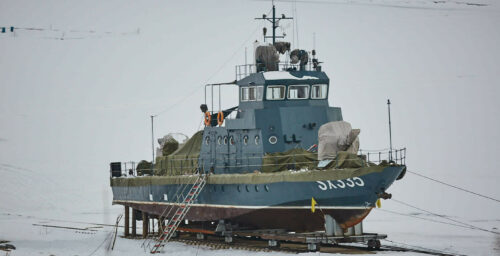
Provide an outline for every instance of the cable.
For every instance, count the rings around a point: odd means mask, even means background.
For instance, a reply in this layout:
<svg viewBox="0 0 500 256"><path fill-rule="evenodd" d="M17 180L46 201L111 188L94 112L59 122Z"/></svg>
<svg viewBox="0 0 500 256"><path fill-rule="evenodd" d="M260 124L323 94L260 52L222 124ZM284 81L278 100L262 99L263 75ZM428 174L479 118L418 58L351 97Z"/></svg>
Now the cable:
<svg viewBox="0 0 500 256"><path fill-rule="evenodd" d="M446 217L446 215L438 214L429 211L404 202L400 201L396 199L392 199L392 201L396 202L403 205L416 209L420 211L428 213L435 216L449 220L460 224L463 225L469 226L471 228L483 231L488 232L495 234L500 234L499 232L492 231L479 227L463 222L452 219L453 218Z"/></svg>
<svg viewBox="0 0 500 256"><path fill-rule="evenodd" d="M108 235L103 241L94 251L89 254L89 256L95 255L93 254L96 253L102 246L103 244L104 246L105 242L113 237L113 233L111 232L109 232Z"/></svg>
<svg viewBox="0 0 500 256"><path fill-rule="evenodd" d="M399 215L404 216L411 217L415 218L432 222L444 224L460 227L465 228L472 229L471 227L462 225L454 224L452 223L435 220L430 219L417 216L409 214L402 213L384 209L378 208L374 208L380 211L388 212L390 213Z"/></svg>
<svg viewBox="0 0 500 256"><path fill-rule="evenodd" d="M438 183L454 188L471 194L488 199L494 201L499 202L500 204L500 200L495 198L494 198L484 195L459 187L455 185L449 184L444 182L427 176L417 173L413 171L407 170L407 172L408 172L421 177Z"/></svg>
<svg viewBox="0 0 500 256"><path fill-rule="evenodd" d="M197 87L184 97L177 101L173 104L161 111L154 116L158 116L163 114L171 110L177 106L182 102L191 96L197 91L204 86L216 75L233 59L240 50L255 34L259 29L260 27L260 23L257 27L250 35L236 50L216 71L201 85Z"/></svg>
<svg viewBox="0 0 500 256"><path fill-rule="evenodd" d="M398 242L393 241L388 239L383 239L386 241L391 243L396 244L402 245L410 247L408 249L420 252L437 254L438 255L459 255L461 256L461 254L458 254L440 250L431 249L419 246L412 245L404 243ZM412 247L414 248L411 248Z"/></svg>

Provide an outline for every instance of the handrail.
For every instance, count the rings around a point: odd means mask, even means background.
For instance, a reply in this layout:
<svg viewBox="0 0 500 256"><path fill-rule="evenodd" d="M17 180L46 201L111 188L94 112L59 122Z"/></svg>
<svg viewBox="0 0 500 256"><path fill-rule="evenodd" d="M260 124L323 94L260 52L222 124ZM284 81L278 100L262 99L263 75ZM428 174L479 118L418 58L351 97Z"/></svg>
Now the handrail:
<svg viewBox="0 0 500 256"><path fill-rule="evenodd" d="M357 155L368 163L380 164L385 163L392 164L406 165L406 148L400 148L402 149L376 151L372 150L359 150ZM290 157L289 155L283 156L268 156L262 155L258 156L238 157L230 158L231 153L225 154L218 154L220 155L227 155L227 157L216 157L214 160L214 167L217 168L254 167L267 166L276 166L285 164L287 163L265 163L267 164L259 163L254 161L250 162L251 158L257 161L262 161L266 158L275 158L277 159L285 157ZM199 158L186 158L182 159L171 159L168 161L181 161L180 166L175 166L173 172L184 172L184 170L192 170L195 174L196 169L200 167ZM288 163L295 165L314 164L320 161L318 160L311 160L309 161L295 161ZM144 170L150 171L151 175L154 175L154 170L150 168L144 169L134 169L132 173L145 173ZM220 165L221 162L224 162L228 160L236 161L236 165ZM359 161L358 157L355 159L344 159L344 161ZM130 175L126 172L123 176L128 177L137 175ZM238 164L238 160L245 160L247 162ZM294 154L294 156L308 155L310 154ZM135 162L126 162L134 166ZM201 166L203 166L202 162Z"/></svg>
<svg viewBox="0 0 500 256"><path fill-rule="evenodd" d="M368 150L364 150L365 152L364 153L362 149L359 150L358 155L365 157L367 162L378 163L386 162L389 163L393 163L402 165L406 165L406 148L402 148L400 149L386 150L376 151Z"/></svg>
<svg viewBox="0 0 500 256"><path fill-rule="evenodd" d="M244 64L240 65L236 65L235 68L235 78L237 81L242 79L251 74L256 73L257 73L258 67L257 69L257 64ZM296 70L300 70L300 65L298 64L292 64L289 62L279 62L278 64L277 71ZM305 66L305 70L307 71L311 71L314 69L311 61L309 61Z"/></svg>

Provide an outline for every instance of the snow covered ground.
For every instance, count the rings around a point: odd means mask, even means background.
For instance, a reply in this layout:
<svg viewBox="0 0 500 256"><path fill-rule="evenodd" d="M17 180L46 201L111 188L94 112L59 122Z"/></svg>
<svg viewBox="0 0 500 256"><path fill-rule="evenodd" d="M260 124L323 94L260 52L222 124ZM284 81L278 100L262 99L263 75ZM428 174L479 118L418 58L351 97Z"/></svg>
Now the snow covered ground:
<svg viewBox="0 0 500 256"><path fill-rule="evenodd" d="M203 100L203 85L207 82L225 82L234 79L234 65L244 63L244 47L252 48L251 41L261 38L261 24L253 20L271 8L267 1L209 1L183 2L157 1L146 2L124 1L58 1L5 0L0 2L0 27L39 28L43 30L18 29L15 33L0 34L0 240L8 240L18 248L10 255L142 255L141 240L117 239L113 252L107 250L111 228L101 224L112 224L123 209L112 205L108 174L108 162L150 159L150 114L163 113L155 119L155 133L160 137L170 132L194 133L200 123L198 106ZM292 43L306 49L312 48L315 33L318 56L331 80L330 104L342 107L344 119L361 129L361 146L366 149L385 148L387 144L386 99L391 97L394 145L408 147L408 165L410 170L496 198L500 198L498 163L500 139L500 101L500 4L493 0L434 1L426 0L325 0L321 1L297 1L297 18L300 34ZM493 233L440 223L460 224L448 218L500 233L500 203L452 189L407 172L407 176L389 189L395 200L382 201L382 209L373 210L364 223L365 231L388 234L390 242L468 255L500 255L500 236ZM280 253L257 253L233 250L215 250L173 243L166 250L174 255L259 255ZM278 12L293 15L293 2L277 2ZM238 98L230 91L223 94L223 107L232 107ZM395 199L444 216L438 217L401 204ZM281 24L292 42L293 25ZM414 253L383 252L388 255L418 255ZM39 225L61 226L79 229L66 229Z"/></svg>

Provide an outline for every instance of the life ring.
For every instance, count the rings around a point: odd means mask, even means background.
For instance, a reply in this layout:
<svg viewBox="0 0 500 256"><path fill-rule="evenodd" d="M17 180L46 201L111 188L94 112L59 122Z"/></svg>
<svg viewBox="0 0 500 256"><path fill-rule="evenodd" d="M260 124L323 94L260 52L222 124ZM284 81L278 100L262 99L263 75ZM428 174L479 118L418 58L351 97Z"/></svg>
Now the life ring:
<svg viewBox="0 0 500 256"><path fill-rule="evenodd" d="M217 119L219 127L220 125L221 127L224 121L224 113L221 111L219 111L217 115Z"/></svg>
<svg viewBox="0 0 500 256"><path fill-rule="evenodd" d="M205 126L210 126L211 124L211 115L209 111L206 111L204 115L204 120Z"/></svg>

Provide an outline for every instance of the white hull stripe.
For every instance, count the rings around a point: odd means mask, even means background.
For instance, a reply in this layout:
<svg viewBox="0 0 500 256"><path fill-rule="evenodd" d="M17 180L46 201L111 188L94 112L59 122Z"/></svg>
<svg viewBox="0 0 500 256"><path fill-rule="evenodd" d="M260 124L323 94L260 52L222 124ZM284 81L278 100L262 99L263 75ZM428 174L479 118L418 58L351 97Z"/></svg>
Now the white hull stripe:
<svg viewBox="0 0 500 256"><path fill-rule="evenodd" d="M205 207L228 208L232 208L255 209L310 209L312 206L259 206L237 205L229 205L207 204L191 204L192 207ZM113 200L113 204L128 203L144 204L153 205L182 205L178 203L160 202L135 201L123 200ZM323 206L317 205L316 207L319 209L370 209L374 207L362 206Z"/></svg>

